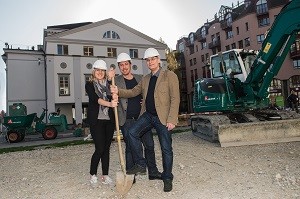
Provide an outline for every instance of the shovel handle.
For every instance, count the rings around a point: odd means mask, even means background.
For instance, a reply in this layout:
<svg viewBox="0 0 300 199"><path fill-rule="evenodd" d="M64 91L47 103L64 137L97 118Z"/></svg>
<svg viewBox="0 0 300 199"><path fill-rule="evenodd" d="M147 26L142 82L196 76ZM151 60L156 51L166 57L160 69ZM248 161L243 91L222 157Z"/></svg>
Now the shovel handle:
<svg viewBox="0 0 300 199"><path fill-rule="evenodd" d="M126 174L124 158L123 153L121 142L120 133L119 125L118 114L117 107L114 107L115 122L117 134L118 149L119 153L119 157L122 171L123 171L124 175ZM115 80L113 76L112 79L112 85L115 86Z"/></svg>

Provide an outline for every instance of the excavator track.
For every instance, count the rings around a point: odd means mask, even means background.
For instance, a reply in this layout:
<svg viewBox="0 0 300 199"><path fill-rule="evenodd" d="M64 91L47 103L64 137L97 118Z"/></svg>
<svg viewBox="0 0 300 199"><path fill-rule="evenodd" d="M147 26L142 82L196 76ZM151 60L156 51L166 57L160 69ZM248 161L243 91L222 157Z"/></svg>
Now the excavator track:
<svg viewBox="0 0 300 199"><path fill-rule="evenodd" d="M230 124L230 122L229 118L225 115L197 115L191 117L191 125L192 131L194 135L199 137L205 140L212 142L217 142L218 140L218 129L219 125L223 125Z"/></svg>
<svg viewBox="0 0 300 199"><path fill-rule="evenodd" d="M191 116L191 128L194 135L210 142L219 142L222 147L235 146L259 144L294 141L300 141L300 131L297 129L300 124L300 114L293 111L277 110L266 110L252 111L243 113L211 114L206 115L200 114Z"/></svg>

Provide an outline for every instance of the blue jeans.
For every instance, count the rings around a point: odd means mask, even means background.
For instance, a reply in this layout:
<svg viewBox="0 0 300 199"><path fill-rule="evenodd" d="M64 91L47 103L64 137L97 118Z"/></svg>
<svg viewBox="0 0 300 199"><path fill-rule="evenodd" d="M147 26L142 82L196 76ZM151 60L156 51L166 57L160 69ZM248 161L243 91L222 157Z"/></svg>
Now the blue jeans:
<svg viewBox="0 0 300 199"><path fill-rule="evenodd" d="M163 171L162 175L162 179L173 179L172 169L173 165L173 154L172 143L171 132L169 132L166 126L161 123L158 117L151 114L145 111L138 119L135 123L129 130L129 141L131 149L134 162L142 167L146 167L146 161L142 153L142 145L140 141L140 137L144 135L145 131L146 133L154 127L158 136L161 148L162 153Z"/></svg>
<svg viewBox="0 0 300 199"><path fill-rule="evenodd" d="M144 147L146 162L147 160L148 172L150 174L154 174L158 172L158 169L156 163L154 147L153 135L151 131L148 131L141 137L140 142L142 142ZM127 119L125 123L121 128L126 147L125 150L126 166L126 170L132 168L134 165L134 163L129 142L129 132L128 130L136 123L136 119ZM143 149L141 149L141 153L143 153Z"/></svg>

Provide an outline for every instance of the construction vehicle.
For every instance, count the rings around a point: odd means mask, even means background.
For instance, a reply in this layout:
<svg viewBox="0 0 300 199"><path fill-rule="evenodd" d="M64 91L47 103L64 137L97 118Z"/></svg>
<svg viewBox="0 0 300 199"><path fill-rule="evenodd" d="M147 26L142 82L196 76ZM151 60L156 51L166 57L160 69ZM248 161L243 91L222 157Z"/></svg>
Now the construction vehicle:
<svg viewBox="0 0 300 199"><path fill-rule="evenodd" d="M10 116L4 116L2 125L5 127L5 135L7 141L11 143L15 143L20 142L24 140L26 134L41 133L45 140L55 139L57 137L58 133L66 130L67 123L65 115L57 116L61 119L55 119L55 122L46 123L43 121L46 115L47 109L44 109L39 118L36 113L27 114L26 106L21 103L17 103L10 106L11 109ZM54 116L49 114L49 116L54 117Z"/></svg>
<svg viewBox="0 0 300 199"><path fill-rule="evenodd" d="M260 51L234 50L229 51L212 56L210 62L211 78L201 78L195 82L194 93L193 106L195 114L191 116L190 121L193 134L207 140L214 142L219 141L222 147L270 143L294 141L300 141L300 133L299 129L300 123L299 114L289 111L267 109L269 105L269 94L268 89L272 80L278 73L287 54L297 35L300 30L300 0L293 0L284 6L266 35Z"/></svg>

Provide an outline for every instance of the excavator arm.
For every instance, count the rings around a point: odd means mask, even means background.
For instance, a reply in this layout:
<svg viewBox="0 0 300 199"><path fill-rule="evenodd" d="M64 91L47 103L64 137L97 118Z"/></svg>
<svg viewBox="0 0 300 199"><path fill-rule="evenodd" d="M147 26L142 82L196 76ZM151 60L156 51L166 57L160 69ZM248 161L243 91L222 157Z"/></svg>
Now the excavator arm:
<svg viewBox="0 0 300 199"><path fill-rule="evenodd" d="M286 56L288 53L293 42L294 42L297 35L300 30L300 0L293 0L284 7L276 18L265 39L262 45L261 51L259 52L257 57L252 66L251 71L243 85L243 87L248 99L255 99L257 100L265 98L268 94L267 90L272 80L278 73Z"/></svg>

